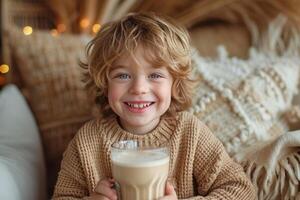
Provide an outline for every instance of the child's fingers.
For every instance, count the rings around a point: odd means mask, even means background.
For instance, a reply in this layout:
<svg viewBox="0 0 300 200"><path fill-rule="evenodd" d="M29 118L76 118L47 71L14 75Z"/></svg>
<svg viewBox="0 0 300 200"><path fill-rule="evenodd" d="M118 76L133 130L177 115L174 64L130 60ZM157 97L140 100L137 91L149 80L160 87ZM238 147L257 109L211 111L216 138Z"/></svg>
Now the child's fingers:
<svg viewBox="0 0 300 200"><path fill-rule="evenodd" d="M95 190L96 194L106 197L111 200L117 200L117 195L115 191L115 190L112 189L108 187L97 187Z"/></svg>
<svg viewBox="0 0 300 200"><path fill-rule="evenodd" d="M108 187L112 187L114 184L114 180L112 179L103 179L97 183L99 184L97 185L102 184Z"/></svg>
<svg viewBox="0 0 300 200"><path fill-rule="evenodd" d="M173 185L168 182L167 182L166 186L165 193L167 196L170 195L175 195L176 197L176 193L174 188Z"/></svg>
<svg viewBox="0 0 300 200"><path fill-rule="evenodd" d="M177 200L177 195L173 186L173 185L168 182L167 183L165 189L165 196L159 199L160 200Z"/></svg>
<svg viewBox="0 0 300 200"><path fill-rule="evenodd" d="M117 195L116 190L112 189L113 184L112 180L108 179L103 179L105 180L101 180L98 184L94 190L95 193L96 191L96 193L101 195L107 197L108 199L115 200L117 199Z"/></svg>

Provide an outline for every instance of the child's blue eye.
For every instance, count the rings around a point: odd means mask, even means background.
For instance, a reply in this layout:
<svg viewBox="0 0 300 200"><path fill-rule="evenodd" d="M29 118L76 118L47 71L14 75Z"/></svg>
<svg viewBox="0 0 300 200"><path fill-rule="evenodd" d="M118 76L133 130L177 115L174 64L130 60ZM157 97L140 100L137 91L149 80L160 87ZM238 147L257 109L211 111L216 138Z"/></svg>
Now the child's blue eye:
<svg viewBox="0 0 300 200"><path fill-rule="evenodd" d="M149 74L149 78L154 79L162 78L162 76L160 74L154 73L150 75Z"/></svg>
<svg viewBox="0 0 300 200"><path fill-rule="evenodd" d="M128 79L131 77L127 74L118 74L116 77L116 78L124 80L124 79Z"/></svg>

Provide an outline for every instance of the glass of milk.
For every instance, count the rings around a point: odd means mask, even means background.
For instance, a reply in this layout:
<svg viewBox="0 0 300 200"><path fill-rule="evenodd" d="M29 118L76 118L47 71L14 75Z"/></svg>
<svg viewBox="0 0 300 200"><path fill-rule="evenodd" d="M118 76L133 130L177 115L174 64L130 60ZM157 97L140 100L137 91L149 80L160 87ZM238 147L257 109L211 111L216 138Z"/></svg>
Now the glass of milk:
<svg viewBox="0 0 300 200"><path fill-rule="evenodd" d="M159 146L146 144L138 141L130 140L115 142L111 147L112 173L114 178L118 185L117 189L120 196L118 199L125 200L153 200L164 196L166 181L168 177L169 163L169 152L167 146Z"/></svg>

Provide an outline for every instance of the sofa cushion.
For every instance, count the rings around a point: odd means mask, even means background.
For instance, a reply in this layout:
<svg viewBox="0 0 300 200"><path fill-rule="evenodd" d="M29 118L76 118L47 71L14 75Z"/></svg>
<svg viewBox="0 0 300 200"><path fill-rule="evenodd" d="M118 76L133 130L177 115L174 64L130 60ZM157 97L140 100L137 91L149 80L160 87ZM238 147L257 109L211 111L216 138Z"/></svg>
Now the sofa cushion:
<svg viewBox="0 0 300 200"><path fill-rule="evenodd" d="M15 58L23 83L23 90L27 97L30 105L37 120L41 135L45 152L50 188L49 191L51 193L55 183L63 153L68 143L82 124L91 118L91 109L93 99L89 99L84 87L82 80L82 70L79 65L79 61L83 58L85 46L89 38L85 36L78 35L64 34L53 36L47 31L34 30L31 35L24 35L21 30L14 28L9 33L9 38L10 44L13 50L13 57Z"/></svg>
<svg viewBox="0 0 300 200"><path fill-rule="evenodd" d="M30 110L24 98L15 85L7 85L0 92L0 163L0 199L18 200L29 199L37 199L41 200L46 199L46 184L45 169L43 153L40 137L36 123Z"/></svg>

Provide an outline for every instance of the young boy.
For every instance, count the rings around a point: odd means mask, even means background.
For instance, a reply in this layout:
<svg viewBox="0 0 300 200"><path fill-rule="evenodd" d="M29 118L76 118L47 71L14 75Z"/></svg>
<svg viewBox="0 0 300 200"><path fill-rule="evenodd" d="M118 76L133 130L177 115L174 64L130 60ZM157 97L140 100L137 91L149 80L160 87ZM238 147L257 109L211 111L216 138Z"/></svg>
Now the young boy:
<svg viewBox="0 0 300 200"><path fill-rule="evenodd" d="M194 82L191 78L191 65L189 37L187 31L170 20L165 19L152 13L144 14L137 13L128 15L117 21L106 24L88 46L87 81L87 86L95 92L102 116L85 124L70 143L64 155L53 199L79 199L83 198L93 200L108 199L113 200L117 198L111 171L110 148L111 144L120 140L137 140L147 143L163 144L168 143L170 147L170 170L169 174L173 181L166 184L165 195L161 200L182 199L221 199L240 200L255 199L255 192L250 182L245 175L241 167L230 159L219 140L212 134L208 128L192 115L184 111L192 104L192 90Z"/></svg>

